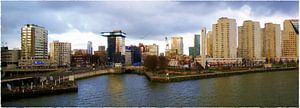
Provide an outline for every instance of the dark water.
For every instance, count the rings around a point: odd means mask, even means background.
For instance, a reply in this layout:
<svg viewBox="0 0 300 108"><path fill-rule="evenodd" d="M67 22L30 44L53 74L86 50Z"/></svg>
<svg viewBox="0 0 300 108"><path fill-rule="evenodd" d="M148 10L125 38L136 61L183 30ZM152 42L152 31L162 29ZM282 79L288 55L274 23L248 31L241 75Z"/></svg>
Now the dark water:
<svg viewBox="0 0 300 108"><path fill-rule="evenodd" d="M69 93L58 95L33 98L23 99L2 103L2 106L298 106L298 70L292 71L275 72L263 73L259 73L217 78L206 79L169 83L157 83L149 82L146 77L132 74L116 75L107 75L90 78L76 81L79 87L77 93Z"/></svg>

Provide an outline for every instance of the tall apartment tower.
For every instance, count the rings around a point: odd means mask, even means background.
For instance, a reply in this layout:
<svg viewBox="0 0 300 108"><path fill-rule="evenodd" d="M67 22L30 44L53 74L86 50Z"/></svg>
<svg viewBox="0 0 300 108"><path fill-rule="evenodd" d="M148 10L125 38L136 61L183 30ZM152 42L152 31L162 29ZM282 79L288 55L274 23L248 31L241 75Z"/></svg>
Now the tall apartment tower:
<svg viewBox="0 0 300 108"><path fill-rule="evenodd" d="M298 48L299 42L298 38L299 34L299 24L298 19L291 19L289 20L285 20L283 23L282 40L282 57L289 58L298 58Z"/></svg>
<svg viewBox="0 0 300 108"><path fill-rule="evenodd" d="M114 30L111 32L101 32L102 36L107 37L108 42L106 43L108 44L107 47L108 62L115 63L125 63L125 41L126 33L125 33L120 30Z"/></svg>
<svg viewBox="0 0 300 108"><path fill-rule="evenodd" d="M280 26L279 24L267 23L265 24L265 28L261 29L262 39L263 42L261 43L263 44L262 47L263 47L262 54L263 57L272 58L277 58L281 57L281 33Z"/></svg>
<svg viewBox="0 0 300 108"><path fill-rule="evenodd" d="M236 20L234 19L230 19L226 17L222 17L218 19L217 24L213 24L212 26L213 44L213 58L235 58L237 57L236 42L237 41L236 38Z"/></svg>
<svg viewBox="0 0 300 108"><path fill-rule="evenodd" d="M207 44L206 39L206 28L202 28L201 31L201 45L202 43L201 52L201 64L205 69L206 65L205 67L206 63L206 42Z"/></svg>
<svg viewBox="0 0 300 108"><path fill-rule="evenodd" d="M47 65L48 65L48 31L43 27L33 24L25 24L21 29L21 58L19 64L20 67L23 68L30 68L41 67L41 68Z"/></svg>
<svg viewBox="0 0 300 108"><path fill-rule="evenodd" d="M56 66L66 66L64 67L69 66L71 65L71 43L66 42L52 41L54 42L50 43L50 60L51 64L55 65Z"/></svg>
<svg viewBox="0 0 300 108"><path fill-rule="evenodd" d="M21 28L21 59L47 59L48 57L48 31L43 27L37 25L31 24L27 24Z"/></svg>
<svg viewBox="0 0 300 108"><path fill-rule="evenodd" d="M206 42L207 44L206 37L206 29L204 26L201 30L201 56L206 56L206 47L207 49Z"/></svg>
<svg viewBox="0 0 300 108"><path fill-rule="evenodd" d="M171 50L175 52L176 54L183 55L183 38L181 37L171 37Z"/></svg>
<svg viewBox="0 0 300 108"><path fill-rule="evenodd" d="M199 34L195 34L194 37L194 45L193 50L194 48L193 55L194 57L197 56L201 55L200 54L200 35Z"/></svg>
<svg viewBox="0 0 300 108"><path fill-rule="evenodd" d="M207 47L207 55L208 57L212 57L213 53L213 48L212 50L213 46L213 42L212 38L213 40L212 36L212 32L210 31L208 31L206 35L207 45L206 49Z"/></svg>
<svg viewBox="0 0 300 108"><path fill-rule="evenodd" d="M245 58L260 58L262 54L261 55L262 49L262 45L261 30L259 22L249 20L245 20L247 21L244 21L243 26L239 26L238 29L238 57Z"/></svg>
<svg viewBox="0 0 300 108"><path fill-rule="evenodd" d="M88 55L92 55L93 53L93 49L92 42L90 41L88 41L87 46L87 53Z"/></svg>

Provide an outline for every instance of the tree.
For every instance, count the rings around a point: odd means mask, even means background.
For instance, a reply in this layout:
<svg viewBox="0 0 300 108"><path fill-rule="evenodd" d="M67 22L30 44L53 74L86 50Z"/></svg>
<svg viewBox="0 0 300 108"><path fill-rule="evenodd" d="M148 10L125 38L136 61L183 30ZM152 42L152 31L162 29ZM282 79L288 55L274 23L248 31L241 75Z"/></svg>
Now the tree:
<svg viewBox="0 0 300 108"><path fill-rule="evenodd" d="M159 69L163 70L168 66L169 60L164 56L159 56L158 59L159 62L158 63Z"/></svg>
<svg viewBox="0 0 300 108"><path fill-rule="evenodd" d="M148 70L153 71L157 70L158 62L158 57L155 55L147 55L144 60L144 65L147 69Z"/></svg>

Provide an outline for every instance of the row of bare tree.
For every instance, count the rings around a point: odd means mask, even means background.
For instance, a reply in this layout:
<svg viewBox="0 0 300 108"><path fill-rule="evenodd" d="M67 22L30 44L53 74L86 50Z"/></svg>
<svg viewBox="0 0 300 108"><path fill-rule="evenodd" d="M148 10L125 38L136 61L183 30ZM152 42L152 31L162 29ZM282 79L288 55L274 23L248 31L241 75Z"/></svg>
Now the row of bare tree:
<svg viewBox="0 0 300 108"><path fill-rule="evenodd" d="M162 70L166 69L168 66L169 61L168 58L167 58L164 56L148 55L147 55L144 60L144 66L145 66L147 70L151 71Z"/></svg>

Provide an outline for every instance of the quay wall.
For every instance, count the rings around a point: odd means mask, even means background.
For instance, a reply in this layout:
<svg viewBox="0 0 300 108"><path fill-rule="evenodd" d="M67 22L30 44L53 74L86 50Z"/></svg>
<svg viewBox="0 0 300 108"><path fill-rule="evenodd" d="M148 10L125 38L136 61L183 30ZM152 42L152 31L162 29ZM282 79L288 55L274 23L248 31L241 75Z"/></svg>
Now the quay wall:
<svg viewBox="0 0 300 108"><path fill-rule="evenodd" d="M108 74L119 74L123 72L119 69L106 69L104 70L97 70L88 72L78 73L68 76L70 77L70 76L74 78L74 80L86 78L96 76Z"/></svg>
<svg viewBox="0 0 300 108"><path fill-rule="evenodd" d="M201 79L210 78L221 77L235 75L246 74L255 73L268 72L272 72L288 70L294 70L298 69L297 67L293 67L291 68L278 68L266 69L262 69L244 70L237 71L223 72L205 73L201 74L191 75L178 76L162 77L156 76L154 75L150 72L145 72L145 74L144 74L150 81L157 82L172 82L188 80L192 80Z"/></svg>

